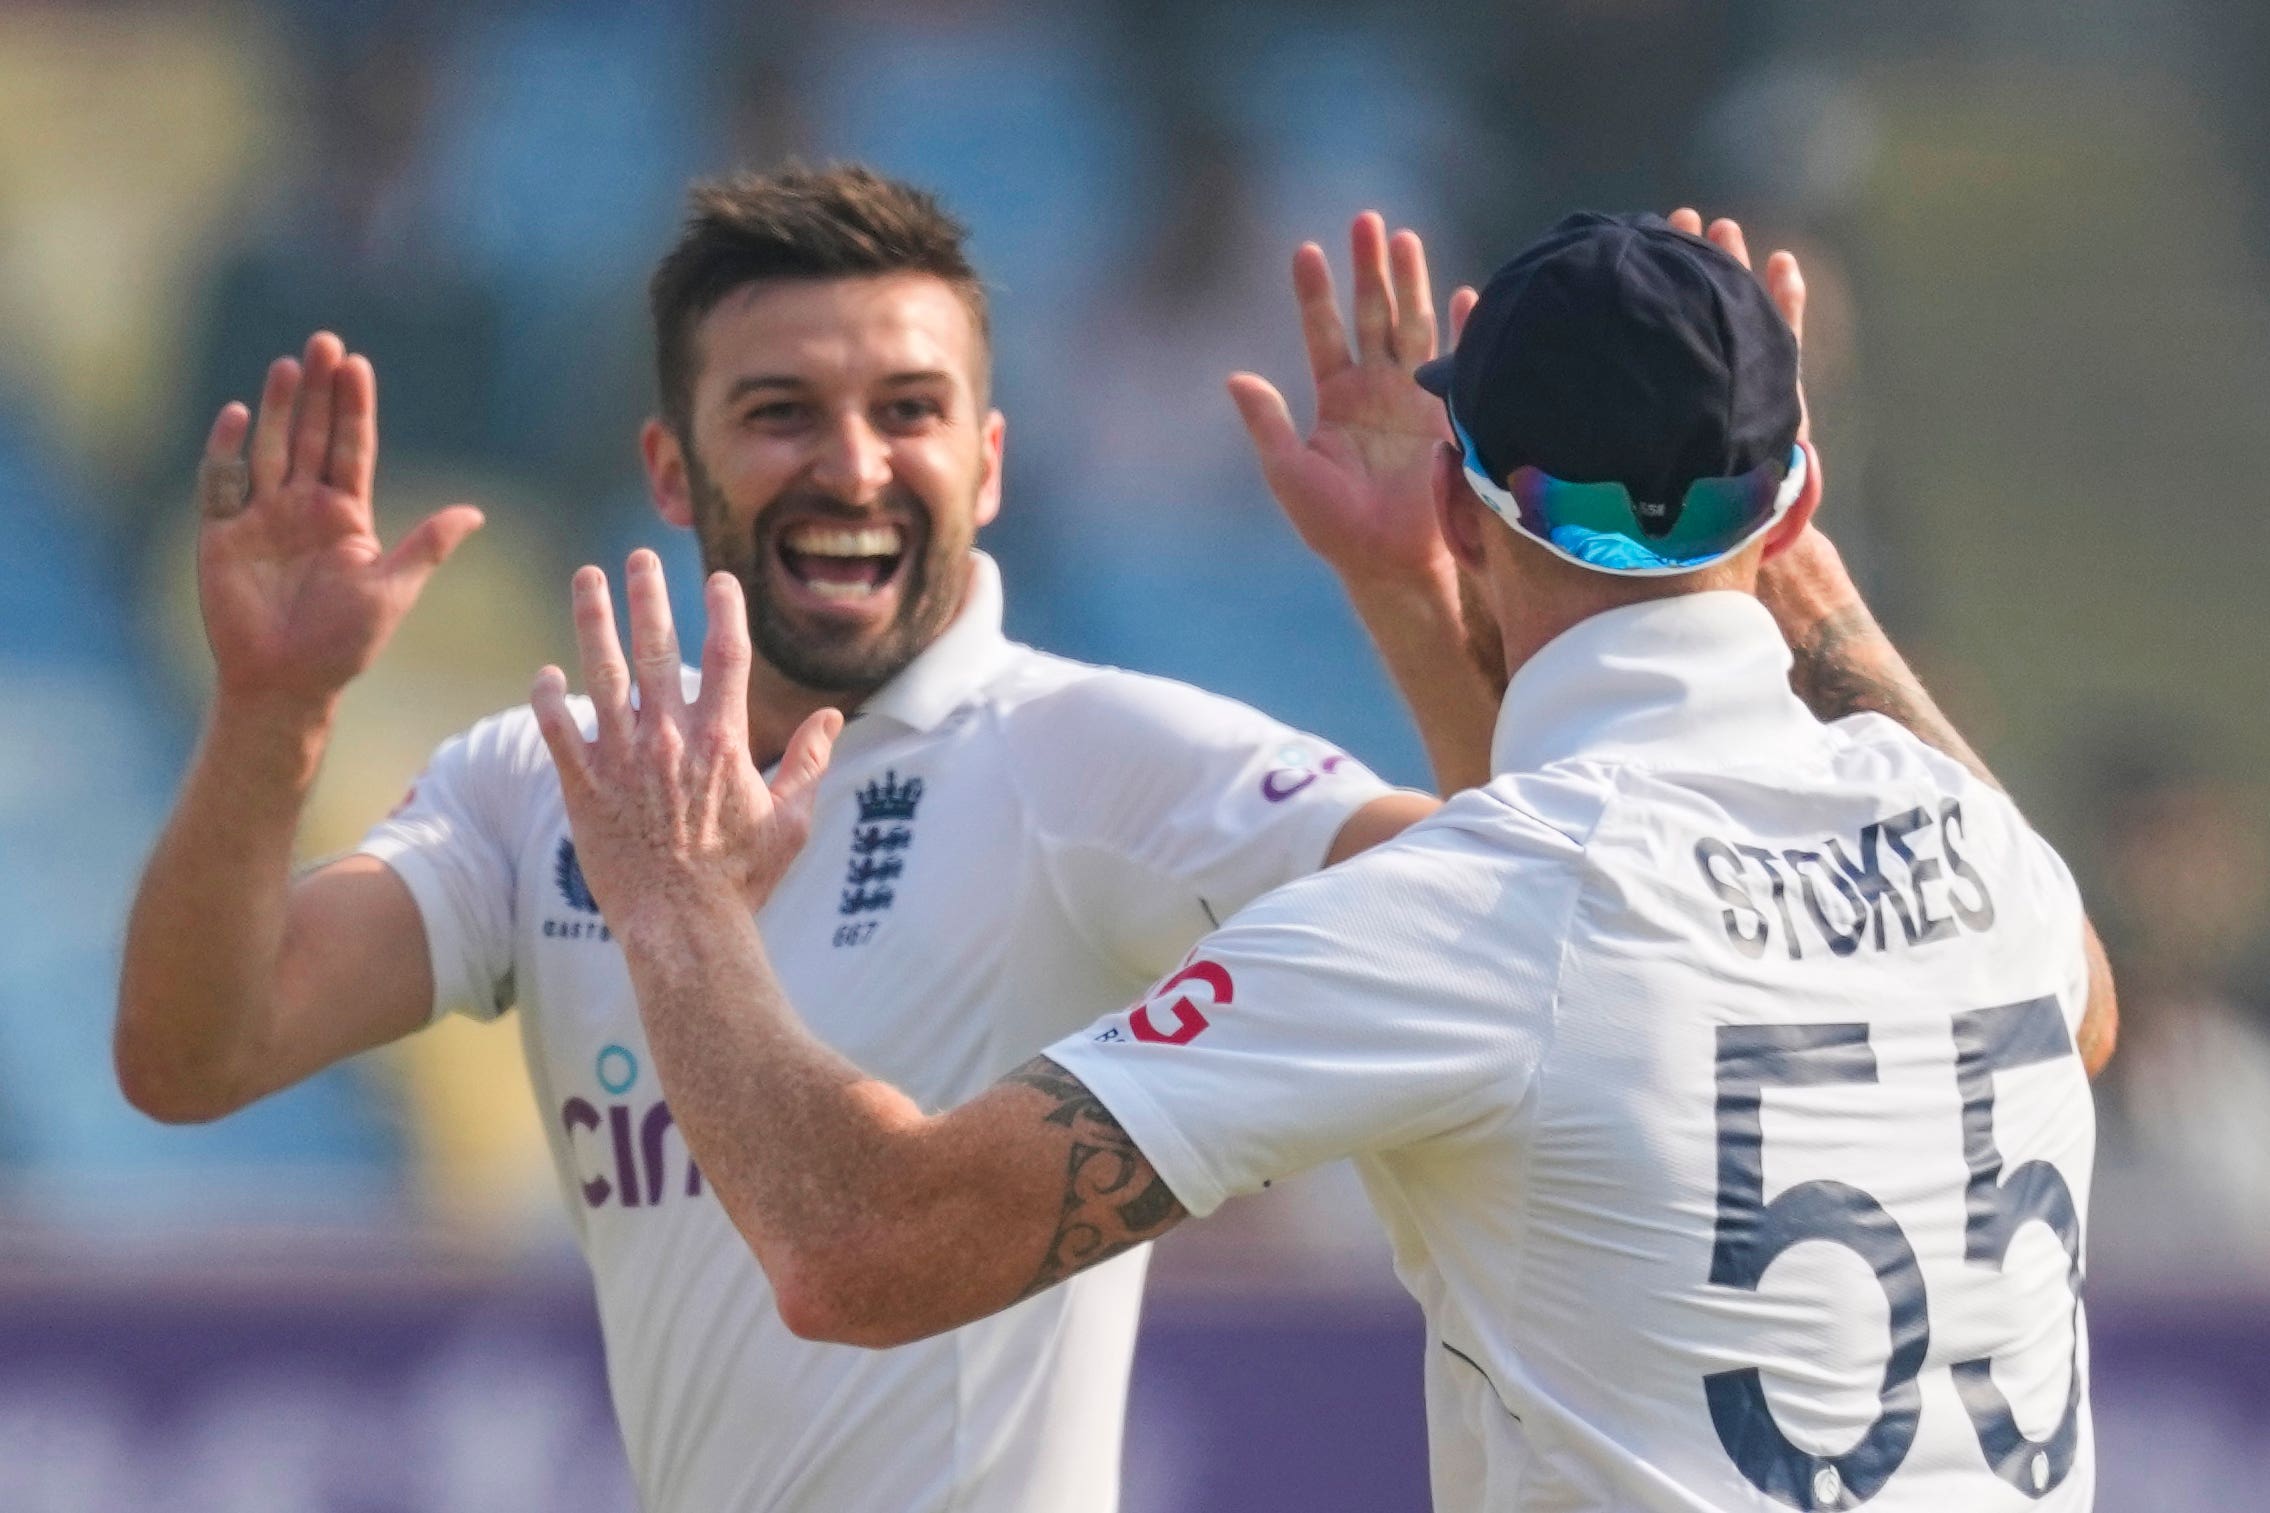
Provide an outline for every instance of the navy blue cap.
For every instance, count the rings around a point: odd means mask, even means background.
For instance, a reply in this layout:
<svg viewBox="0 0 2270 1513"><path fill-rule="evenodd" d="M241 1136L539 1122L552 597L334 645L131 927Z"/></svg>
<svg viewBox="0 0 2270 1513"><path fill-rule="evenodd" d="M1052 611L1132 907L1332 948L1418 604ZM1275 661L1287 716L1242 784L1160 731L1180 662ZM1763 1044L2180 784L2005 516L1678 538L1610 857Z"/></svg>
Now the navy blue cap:
<svg viewBox="0 0 2270 1513"><path fill-rule="evenodd" d="M1675 503L1698 478L1737 476L1788 457L1799 429L1798 348L1795 336L1752 273L1709 241L1671 229L1659 216L1587 213L1568 216L1497 271L1483 290L1453 353L1419 366L1417 382L1447 400L1494 482L1527 465L1571 482L1620 481L1642 502Z"/></svg>

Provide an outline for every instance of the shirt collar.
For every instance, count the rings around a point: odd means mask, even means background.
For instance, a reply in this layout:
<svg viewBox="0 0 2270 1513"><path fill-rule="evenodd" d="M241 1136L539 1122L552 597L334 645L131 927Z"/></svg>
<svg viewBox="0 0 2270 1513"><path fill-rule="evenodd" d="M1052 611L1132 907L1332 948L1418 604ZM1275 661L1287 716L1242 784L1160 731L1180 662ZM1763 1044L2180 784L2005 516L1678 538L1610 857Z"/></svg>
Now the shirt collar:
<svg viewBox="0 0 2270 1513"><path fill-rule="evenodd" d="M1655 599L1594 614L1557 636L1521 667L1510 683L1495 729L1491 760L1494 773L1533 770L1566 758L1677 758L1705 763L1745 760L1818 724L1788 686L1791 656L1770 613L1751 594L1714 591Z"/></svg>
<svg viewBox="0 0 2270 1513"><path fill-rule="evenodd" d="M884 686L860 705L860 716L881 716L921 732L933 729L987 681L1007 657L1011 648L1002 631L1003 597L999 570L988 554L971 551L969 581L962 606L945 631Z"/></svg>

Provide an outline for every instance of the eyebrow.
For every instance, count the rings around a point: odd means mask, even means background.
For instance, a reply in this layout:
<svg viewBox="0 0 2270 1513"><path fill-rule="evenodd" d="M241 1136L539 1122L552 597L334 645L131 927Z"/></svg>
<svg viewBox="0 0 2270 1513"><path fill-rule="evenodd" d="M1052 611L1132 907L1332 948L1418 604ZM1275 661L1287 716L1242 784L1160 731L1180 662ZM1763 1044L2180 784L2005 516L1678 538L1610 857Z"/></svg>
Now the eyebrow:
<svg viewBox="0 0 2270 1513"><path fill-rule="evenodd" d="M755 393L772 390L799 392L811 387L807 380L792 374L750 374L738 378L730 385L724 400L729 404ZM903 371L886 375L881 382L886 386L901 387L937 383L952 383L952 375L942 369Z"/></svg>

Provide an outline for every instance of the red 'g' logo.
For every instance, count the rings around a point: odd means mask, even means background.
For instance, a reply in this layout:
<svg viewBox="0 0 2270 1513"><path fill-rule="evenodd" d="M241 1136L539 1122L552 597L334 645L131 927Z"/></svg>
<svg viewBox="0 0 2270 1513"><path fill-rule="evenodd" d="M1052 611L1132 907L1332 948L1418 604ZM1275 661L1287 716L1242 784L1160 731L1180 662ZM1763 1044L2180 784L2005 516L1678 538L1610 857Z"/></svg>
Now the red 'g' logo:
<svg viewBox="0 0 2270 1513"><path fill-rule="evenodd" d="M1229 972L1211 961L1197 961L1171 977L1129 1016L1129 1029L1136 1040L1155 1043L1187 1044L1209 1025L1209 1019L1187 994L1175 996L1166 1010L1173 1018L1172 1029L1161 1029L1152 1016L1152 1007L1180 987L1193 981L1206 984L1213 1008L1228 1006L1233 1000L1233 985Z"/></svg>

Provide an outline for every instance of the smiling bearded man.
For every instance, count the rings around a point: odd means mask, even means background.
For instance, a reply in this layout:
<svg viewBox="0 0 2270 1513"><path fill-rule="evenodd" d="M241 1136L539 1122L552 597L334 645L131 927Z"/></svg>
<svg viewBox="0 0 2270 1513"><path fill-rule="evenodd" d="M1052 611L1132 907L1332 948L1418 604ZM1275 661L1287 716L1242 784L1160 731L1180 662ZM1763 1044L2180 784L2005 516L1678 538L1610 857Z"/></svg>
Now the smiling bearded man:
<svg viewBox="0 0 2270 1513"><path fill-rule="evenodd" d="M291 879L291 839L342 688L373 660L431 571L479 522L472 510L444 511L383 552L371 526L376 384L369 363L324 333L271 370L257 422L238 404L217 419L201 480L200 590L220 689L201 751L143 883L128 941L117 1049L121 1083L137 1106L167 1121L209 1120L454 1009L489 1019L516 1005L553 1156L597 1289L614 1401L648 1512L1106 1513L1117 1504L1120 1437L1145 1254L1137 1251L1053 1291L1058 1256L1030 1255L1036 1297L990 1320L878 1354L801 1338L675 1130L620 949L583 876L554 765L526 707L485 720L438 750L407 801L352 856ZM1205 930L1258 895L1400 830L1434 801L1391 790L1328 746L1238 705L1171 682L1058 660L1003 638L999 574L971 542L999 508L1004 418L990 407L985 299L956 225L927 196L854 167L700 185L685 229L653 280L661 408L640 439L658 512L698 534L706 567L739 581L754 649L746 707L749 750L768 765L818 710L854 716L816 797L815 843L756 921L801 1001L844 1005L814 1029L933 1106L950 1106L1172 970ZM679 678L677 651L666 647L641 672Z"/></svg>

